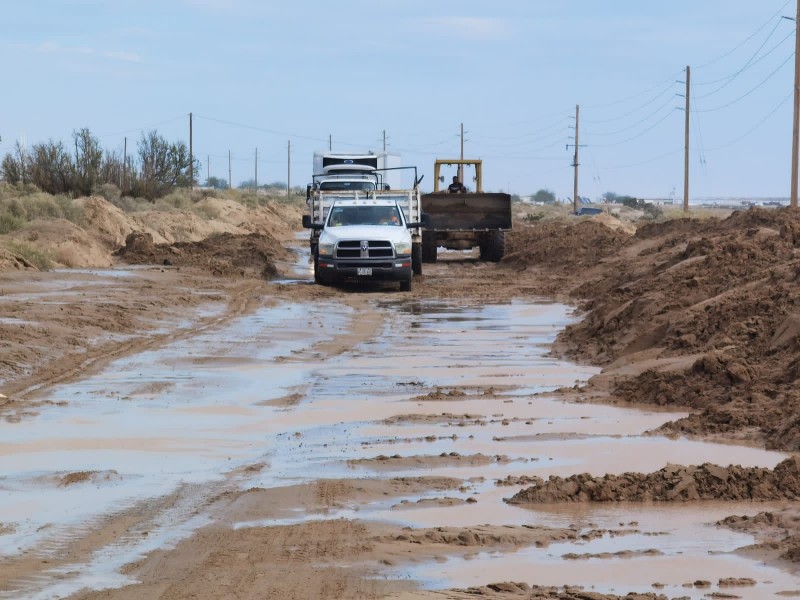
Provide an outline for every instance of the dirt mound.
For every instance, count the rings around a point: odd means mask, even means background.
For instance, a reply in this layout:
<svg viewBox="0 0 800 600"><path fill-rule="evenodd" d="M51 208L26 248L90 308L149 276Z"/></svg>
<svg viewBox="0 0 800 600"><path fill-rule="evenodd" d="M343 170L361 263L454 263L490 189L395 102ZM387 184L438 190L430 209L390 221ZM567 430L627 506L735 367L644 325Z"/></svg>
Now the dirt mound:
<svg viewBox="0 0 800 600"><path fill-rule="evenodd" d="M244 235L236 235L229 233L217 234L197 242L181 242L170 244L155 244L150 233L132 233L127 237L125 245L115 254L122 260L131 264L154 264L198 268L218 276L257 276L272 279L277 273L275 259L284 256L285 251L277 240L270 235L253 233Z"/></svg>
<svg viewBox="0 0 800 600"><path fill-rule="evenodd" d="M132 220L120 209L101 197L78 198L75 203L83 207L85 222L84 229L100 241L108 248L113 251L123 245L127 236L135 230Z"/></svg>
<svg viewBox="0 0 800 600"><path fill-rule="evenodd" d="M526 268L531 266L562 271L594 265L604 258L614 254L629 241L630 235L609 227L600 221L587 220L576 223L548 222L535 224L512 232L508 238L508 253L503 261L510 266Z"/></svg>
<svg viewBox="0 0 800 600"><path fill-rule="evenodd" d="M64 219L53 219L49 218L32 221L20 229L7 235L10 239L14 239L29 243L52 257L55 262L66 267L107 267L112 265L112 259L110 250L78 226Z"/></svg>
<svg viewBox="0 0 800 600"><path fill-rule="evenodd" d="M279 239L285 240L293 238L293 231L301 221L302 211L299 205L278 204L272 203L250 208L232 200L209 197L201 200L195 205L195 209L212 217L214 221L224 223L237 229L239 233L252 232L269 232Z"/></svg>
<svg viewBox="0 0 800 600"><path fill-rule="evenodd" d="M665 428L670 431L691 434L715 434L759 440L770 447L800 451L800 396L797 383L800 378L800 211L791 209L738 211L725 220L679 220L644 225L630 238L603 235L582 223L561 228L562 241L550 244L549 237L559 235L557 227L532 228L516 239L527 244L507 260L540 265L568 280L563 285L588 313L583 321L567 328L558 341L558 349L570 357L606 366L612 391L624 401L693 407L702 411ZM679 357L689 357L676 369ZM585 269L582 273L570 274L576 268Z"/></svg>
<svg viewBox="0 0 800 600"><path fill-rule="evenodd" d="M567 478L552 476L545 482L520 491L508 501L512 504L565 502L672 501L712 500L737 500L762 501L800 498L800 457L783 460L774 470L736 466L721 467L714 465L688 466L670 465L654 473L647 474L633 473L596 477L586 474L574 475Z"/></svg>

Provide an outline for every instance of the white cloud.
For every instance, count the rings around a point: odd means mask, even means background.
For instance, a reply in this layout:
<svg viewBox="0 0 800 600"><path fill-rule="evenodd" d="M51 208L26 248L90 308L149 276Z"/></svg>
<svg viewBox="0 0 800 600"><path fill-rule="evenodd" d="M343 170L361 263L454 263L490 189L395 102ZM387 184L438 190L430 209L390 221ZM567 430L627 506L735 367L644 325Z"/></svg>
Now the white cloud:
<svg viewBox="0 0 800 600"><path fill-rule="evenodd" d="M507 37L509 29L505 21L500 19L492 18L464 17L441 17L424 19L421 22L422 29L435 34L441 34L470 39L499 39Z"/></svg>

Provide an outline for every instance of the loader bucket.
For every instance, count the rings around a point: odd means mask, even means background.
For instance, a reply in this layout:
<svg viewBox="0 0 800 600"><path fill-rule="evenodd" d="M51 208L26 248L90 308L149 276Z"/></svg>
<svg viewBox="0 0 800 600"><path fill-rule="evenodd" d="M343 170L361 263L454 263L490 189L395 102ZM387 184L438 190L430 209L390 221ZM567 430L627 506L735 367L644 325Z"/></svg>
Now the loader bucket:
<svg viewBox="0 0 800 600"><path fill-rule="evenodd" d="M509 194L501 193L433 193L421 195L422 211L428 215L430 221L427 229L439 231L471 231L504 230L511 229L512 224L511 207L511 198Z"/></svg>

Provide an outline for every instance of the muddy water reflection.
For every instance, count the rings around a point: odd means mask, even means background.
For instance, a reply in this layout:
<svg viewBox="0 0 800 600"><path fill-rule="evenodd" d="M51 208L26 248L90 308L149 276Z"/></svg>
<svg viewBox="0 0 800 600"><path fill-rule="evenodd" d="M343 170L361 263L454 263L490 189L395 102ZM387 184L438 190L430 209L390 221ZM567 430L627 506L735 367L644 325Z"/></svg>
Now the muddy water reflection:
<svg viewBox="0 0 800 600"><path fill-rule="evenodd" d="M749 560L707 554L743 546L751 538L706 526L721 515L755 513L764 506L721 506L716 512L687 507L581 507L579 512L544 507L533 511L502 502L519 488L497 488L493 481L507 476L652 471L669 462L775 466L783 454L641 436L676 415L563 402L545 392L584 381L597 371L547 357L550 342L572 318L567 306L518 303L483 306L437 302L411 302L390 298L376 305L385 320L380 334L344 354L331 357L317 347L351 329L363 315L338 303L298 304L266 309L190 340L118 361L98 376L50 391L49 399L60 404L25 422L0 424L0 458L4 465L0 487L0 514L6 527L0 537L2 555L52 556L107 515L188 488L197 490L147 524L146 540L135 532L98 552L87 565L19 582L0 596L54 597L80 588L123 585L120 566L150 550L176 541L207 521L196 512L217 485L277 487L315 479L433 475L474 478L465 491L447 495L478 499L476 504L397 511L398 499L355 507L329 515L388 520L413 526L496 524L562 524L638 522L642 535L596 540L589 546L568 544L501 555L489 554L422 567L410 573L437 588L509 579L537 583L596 583L600 589L649 591L652 583L666 578L646 575L670 558L674 573L666 583L754 572L788 586L792 581ZM669 548L664 556L612 560L565 561L561 554L639 549L649 542ZM459 461L417 468L401 459L443 453L503 455L503 459L477 466L462 466ZM261 461L268 466L255 476L235 469ZM63 486L65 475L91 471L88 477ZM669 535L655 541L645 533L664 530L669 518ZM297 405L274 405L287 394L295 394ZM401 457L397 464L371 460L381 455ZM442 413L472 417L440 419Z"/></svg>
<svg viewBox="0 0 800 600"><path fill-rule="evenodd" d="M328 518L372 518L414 527L471 526L487 523L617 528L635 520L639 533L509 553L483 553L414 568L409 574L436 588L459 587L508 580L557 585L582 584L606 592L652 591L652 583L663 582L667 594L701 599L709 590L683 588L687 581L749 576L760 583L752 589L736 589L737 596L754 599L799 586L800 582L785 573L727 553L752 542L752 537L711 526L718 519L731 514L754 514L767 508L764 504L591 506L566 511L557 507L532 510L504 503L519 487L497 487L493 481L512 475L569 475L580 471L594 474L654 471L670 462L688 464L710 463L773 467L786 456L781 453L641 435L678 416L652 411L567 403L541 393L587 379L596 371L555 360L546 355L550 342L571 317L563 306L514 304L479 307L419 303L387 305L392 311L382 336L349 355L322 365L297 414L298 429L303 415L336 415L345 405L347 412L337 424L303 429L302 442L288 436L277 447L269 474L256 480L259 485L276 485L275 478L292 480L299 460L307 477L389 477L430 475L473 479L462 493L449 491L446 496L477 499L476 503L448 507L432 506L398 511L398 498L331 513ZM411 458L453 453L503 455L503 460L477 466L412 464ZM565 560L563 554L602 553L635 553L633 558ZM438 494L406 497L407 506ZM663 553L659 556L635 555L654 548ZM466 419L442 418L442 414L470 416ZM398 575L409 576L405 568Z"/></svg>

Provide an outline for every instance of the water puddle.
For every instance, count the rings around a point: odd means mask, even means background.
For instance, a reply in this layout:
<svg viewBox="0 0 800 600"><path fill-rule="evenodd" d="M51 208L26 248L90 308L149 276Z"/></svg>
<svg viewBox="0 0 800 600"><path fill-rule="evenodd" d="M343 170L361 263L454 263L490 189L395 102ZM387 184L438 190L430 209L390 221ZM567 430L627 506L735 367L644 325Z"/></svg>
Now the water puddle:
<svg viewBox="0 0 800 600"><path fill-rule="evenodd" d="M503 502L520 488L494 484L510 475L594 474L655 471L668 462L691 464L706 462L772 467L785 457L780 453L641 435L681 414L567 403L546 392L587 380L598 370L553 359L546 352L559 330L575 318L566 306L534 302L481 305L410 301L388 297L372 302L384 320L379 334L344 354L328 356L318 348L353 328L362 315L341 303L296 303L267 308L190 339L116 361L97 376L46 392L56 405L21 423L0 423L0 516L0 556L51 556L113 514L189 489L197 490L147 521L147 537L133 533L104 547L86 564L11 583L0 597L61 597L84 587L113 587L127 583L119 568L153 549L174 543L207 522L200 509L218 485L273 488L322 479L445 476L472 481L446 495L477 502L448 507L422 503L419 508L398 510L398 505L438 496L432 493L363 504L328 513L324 518L357 517L414 526L535 525L614 528L635 521L639 533L502 553L482 553L424 564L398 574L420 579L430 587L464 586L506 580L545 584L595 584L600 591L651 591L654 581L670 586L662 591L699 598L695 590L679 587L687 581L754 574L759 594L799 584L786 574L726 553L752 542L752 537L709 526L719 517L759 512L765 505L538 507L535 511ZM643 550L657 546L662 555L626 558L566 560L562 555ZM273 525L287 521L272 520L238 526ZM268 465L264 469L240 470L257 462Z"/></svg>

